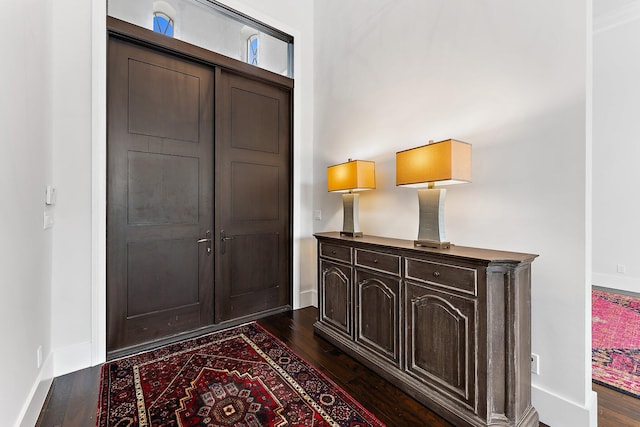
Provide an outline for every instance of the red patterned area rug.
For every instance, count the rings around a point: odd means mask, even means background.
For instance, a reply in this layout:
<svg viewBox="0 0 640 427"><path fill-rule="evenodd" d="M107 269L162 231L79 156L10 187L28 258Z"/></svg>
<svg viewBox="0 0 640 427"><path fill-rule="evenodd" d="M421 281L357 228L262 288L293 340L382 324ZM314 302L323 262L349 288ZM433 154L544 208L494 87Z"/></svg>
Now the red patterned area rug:
<svg viewBox="0 0 640 427"><path fill-rule="evenodd" d="M330 380L257 324L252 323L106 363L101 370L101 383L97 427L162 426L252 427L263 426L384 426L381 422Z"/></svg>
<svg viewBox="0 0 640 427"><path fill-rule="evenodd" d="M593 290L592 295L592 355L593 381L597 383L617 390L629 395L640 398L640 298L633 297Z"/></svg>

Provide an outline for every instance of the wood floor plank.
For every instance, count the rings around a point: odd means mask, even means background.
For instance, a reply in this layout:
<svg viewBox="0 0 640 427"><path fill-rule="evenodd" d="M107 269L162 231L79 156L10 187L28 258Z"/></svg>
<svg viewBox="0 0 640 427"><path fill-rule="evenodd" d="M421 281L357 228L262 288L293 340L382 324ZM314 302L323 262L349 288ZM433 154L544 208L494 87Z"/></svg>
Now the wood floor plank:
<svg viewBox="0 0 640 427"><path fill-rule="evenodd" d="M82 374L78 373L74 373L54 379L38 419L36 426L57 427L64 425L64 416L73 384L76 377Z"/></svg>
<svg viewBox="0 0 640 427"><path fill-rule="evenodd" d="M68 406L71 410L66 410L64 421L64 425L81 425L90 426L95 425L97 414L97 404L99 391L100 377L100 367L95 367L83 370L76 377L69 397ZM85 400L95 402L95 405L84 405Z"/></svg>
<svg viewBox="0 0 640 427"><path fill-rule="evenodd" d="M593 389L598 395L598 427L636 427L640 426L640 399L624 394L598 384L593 384Z"/></svg>
<svg viewBox="0 0 640 427"><path fill-rule="evenodd" d="M451 427L449 423L399 389L339 350L326 341L314 335L313 324L316 319L316 310L303 309L292 313L279 314L280 319L271 318L258 322L270 332L284 342L297 353L326 375L384 423L390 426L416 426L421 425L437 427Z"/></svg>
<svg viewBox="0 0 640 427"><path fill-rule="evenodd" d="M311 307L265 318L258 322L267 330L286 344L302 357L321 371L387 425L391 427L413 426L450 427L450 424L403 392L323 339L314 334L313 327L317 314L317 309ZM93 367L56 378L53 383L36 427L90 427L95 425L99 386L99 377L100 367ZM640 427L640 400L594 384L593 388L598 394L598 427Z"/></svg>

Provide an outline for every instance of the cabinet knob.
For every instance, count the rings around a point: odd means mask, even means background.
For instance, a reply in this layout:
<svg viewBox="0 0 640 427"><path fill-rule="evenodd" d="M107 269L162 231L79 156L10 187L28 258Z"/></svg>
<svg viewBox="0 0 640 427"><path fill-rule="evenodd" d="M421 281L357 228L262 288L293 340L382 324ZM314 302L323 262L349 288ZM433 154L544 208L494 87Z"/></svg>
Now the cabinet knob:
<svg viewBox="0 0 640 427"><path fill-rule="evenodd" d="M378 262L377 258L376 260L375 258L373 261L374 264L377 264Z"/></svg>
<svg viewBox="0 0 640 427"><path fill-rule="evenodd" d="M337 251L333 250L330 252L334 255L337 253L335 252Z"/></svg>
<svg viewBox="0 0 640 427"><path fill-rule="evenodd" d="M433 275L434 277L438 277L440 276L440 272L436 271L434 273L433 271Z"/></svg>

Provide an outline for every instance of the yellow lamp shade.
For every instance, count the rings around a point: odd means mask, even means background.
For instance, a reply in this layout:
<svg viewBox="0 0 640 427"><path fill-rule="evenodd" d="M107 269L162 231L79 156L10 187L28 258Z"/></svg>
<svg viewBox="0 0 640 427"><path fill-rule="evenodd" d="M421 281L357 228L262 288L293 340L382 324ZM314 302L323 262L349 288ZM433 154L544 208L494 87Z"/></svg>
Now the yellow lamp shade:
<svg viewBox="0 0 640 427"><path fill-rule="evenodd" d="M471 176L471 144L450 139L414 148L396 153L396 186L426 183L433 183L441 185L470 182Z"/></svg>
<svg viewBox="0 0 640 427"><path fill-rule="evenodd" d="M357 191L371 189L375 189L375 163L371 161L353 160L347 161L349 162L327 167L328 189L329 192L340 192Z"/></svg>

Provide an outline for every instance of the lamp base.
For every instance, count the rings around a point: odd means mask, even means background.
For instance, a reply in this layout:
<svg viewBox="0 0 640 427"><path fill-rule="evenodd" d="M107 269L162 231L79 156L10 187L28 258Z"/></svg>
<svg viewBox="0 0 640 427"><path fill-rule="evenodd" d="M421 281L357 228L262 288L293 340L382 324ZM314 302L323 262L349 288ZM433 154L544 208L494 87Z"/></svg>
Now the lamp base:
<svg viewBox="0 0 640 427"><path fill-rule="evenodd" d="M342 231L340 233L341 236L354 237L362 237L364 233L360 232L356 232Z"/></svg>
<svg viewBox="0 0 640 427"><path fill-rule="evenodd" d="M423 247L442 249L449 249L451 245L450 242L444 242L432 240L414 240L414 246Z"/></svg>
<svg viewBox="0 0 640 427"><path fill-rule="evenodd" d="M360 237L364 234L360 231L358 217L359 195L355 193L345 193L342 195L343 201L343 225L341 233L342 236Z"/></svg>
<svg viewBox="0 0 640 427"><path fill-rule="evenodd" d="M421 246L442 249L446 249L450 247L450 243L446 239L444 223L444 202L446 194L446 189L426 188L420 188L418 191L419 213L419 228L418 237L414 242L415 246Z"/></svg>

